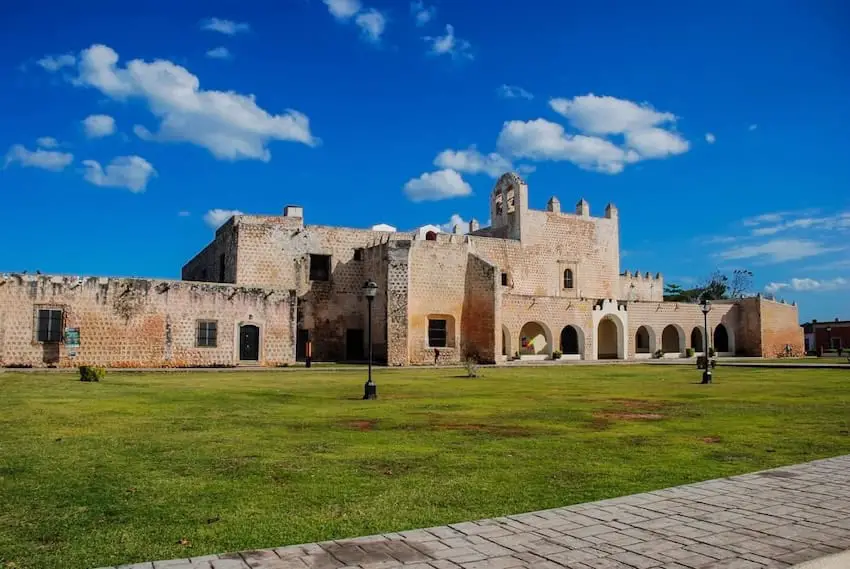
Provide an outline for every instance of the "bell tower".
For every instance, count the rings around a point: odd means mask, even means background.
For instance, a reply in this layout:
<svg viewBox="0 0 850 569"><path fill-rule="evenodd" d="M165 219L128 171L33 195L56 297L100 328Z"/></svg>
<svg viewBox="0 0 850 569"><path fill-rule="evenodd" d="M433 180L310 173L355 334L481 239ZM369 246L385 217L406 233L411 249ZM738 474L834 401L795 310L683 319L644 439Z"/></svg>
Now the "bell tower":
<svg viewBox="0 0 850 569"><path fill-rule="evenodd" d="M516 173L510 172L500 177L491 193L490 201L492 228L506 228L506 238L521 240L522 221L528 211L528 186Z"/></svg>

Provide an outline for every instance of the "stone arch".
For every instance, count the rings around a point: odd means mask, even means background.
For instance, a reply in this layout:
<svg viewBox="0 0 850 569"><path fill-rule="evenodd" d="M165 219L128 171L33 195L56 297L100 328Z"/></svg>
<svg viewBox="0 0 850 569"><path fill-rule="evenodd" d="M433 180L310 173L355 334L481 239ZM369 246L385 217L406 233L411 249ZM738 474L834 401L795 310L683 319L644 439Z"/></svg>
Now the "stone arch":
<svg viewBox="0 0 850 569"><path fill-rule="evenodd" d="M425 240L432 241L436 241L437 239L437 233L434 231L427 231L425 235Z"/></svg>
<svg viewBox="0 0 850 569"><path fill-rule="evenodd" d="M512 358L513 354L511 347L511 336L510 332L506 326L502 325L502 355L507 357L508 361Z"/></svg>
<svg viewBox="0 0 850 569"><path fill-rule="evenodd" d="M661 349L666 354L680 354L684 352L685 342L685 337L684 332L679 325L671 324L664 328L662 335Z"/></svg>
<svg viewBox="0 0 850 569"><path fill-rule="evenodd" d="M531 321L523 325L520 332L519 353L524 356L546 356L551 355L553 350L552 345L552 336L548 327L541 322L535 321Z"/></svg>
<svg viewBox="0 0 850 569"><path fill-rule="evenodd" d="M727 352L733 352L733 339L727 327L723 323L719 323L715 328L713 334L713 346L716 353Z"/></svg>
<svg viewBox="0 0 850 569"><path fill-rule="evenodd" d="M635 336L635 354L652 354L656 348L656 339L654 330L650 326L642 325L637 330Z"/></svg>
<svg viewBox="0 0 850 569"><path fill-rule="evenodd" d="M706 339L704 328L701 326L697 326L692 329L690 337L690 347L696 352L705 352L705 337Z"/></svg>
<svg viewBox="0 0 850 569"><path fill-rule="evenodd" d="M597 330L597 359L624 359L625 353L622 339L623 333L623 324L621 320L615 316L609 314L602 318L599 323Z"/></svg>
<svg viewBox="0 0 850 569"><path fill-rule="evenodd" d="M584 351L584 335L581 329L575 325L567 325L562 330L560 336L560 342L559 347L563 355L576 355L581 356Z"/></svg>

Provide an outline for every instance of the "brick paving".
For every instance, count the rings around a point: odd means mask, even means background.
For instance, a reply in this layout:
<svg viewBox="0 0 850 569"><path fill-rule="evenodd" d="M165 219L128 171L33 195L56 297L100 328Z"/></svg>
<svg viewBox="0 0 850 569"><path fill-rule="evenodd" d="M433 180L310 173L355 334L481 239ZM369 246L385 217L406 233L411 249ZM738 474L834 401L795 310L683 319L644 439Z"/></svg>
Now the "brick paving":
<svg viewBox="0 0 850 569"><path fill-rule="evenodd" d="M754 569L783 568L850 548L850 455L766 471L714 480L613 499L536 512L381 535L253 551L119 566L119 569L625 569Z"/></svg>

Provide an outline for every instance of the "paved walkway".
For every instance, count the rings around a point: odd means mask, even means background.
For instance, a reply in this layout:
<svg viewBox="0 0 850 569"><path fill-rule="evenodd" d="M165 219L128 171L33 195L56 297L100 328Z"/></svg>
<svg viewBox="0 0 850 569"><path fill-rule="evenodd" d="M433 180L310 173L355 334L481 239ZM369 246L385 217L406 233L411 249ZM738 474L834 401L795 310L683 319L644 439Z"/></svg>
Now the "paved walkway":
<svg viewBox="0 0 850 569"><path fill-rule="evenodd" d="M121 566L121 569L332 569L342 568L383 569L510 569L524 567L534 569L753 569L780 568L850 549L850 455L804 464L557 509L397 533L255 551Z"/></svg>

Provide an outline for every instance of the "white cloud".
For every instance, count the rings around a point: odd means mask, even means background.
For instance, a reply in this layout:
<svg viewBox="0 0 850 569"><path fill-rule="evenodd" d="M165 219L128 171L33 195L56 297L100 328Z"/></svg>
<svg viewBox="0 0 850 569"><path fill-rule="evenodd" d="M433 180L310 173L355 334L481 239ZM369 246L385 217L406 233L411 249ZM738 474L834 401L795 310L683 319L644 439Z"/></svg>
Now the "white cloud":
<svg viewBox="0 0 850 569"><path fill-rule="evenodd" d="M230 51L225 47L221 46L208 50L205 55L210 58L217 59L231 59L232 55Z"/></svg>
<svg viewBox="0 0 850 569"><path fill-rule="evenodd" d="M359 12L361 8L361 4L359 0L323 0L333 17L340 20L345 20L349 19Z"/></svg>
<svg viewBox="0 0 850 569"><path fill-rule="evenodd" d="M511 162L496 152L485 155L479 152L474 145L466 150L457 151L448 149L441 152L434 160L434 165L440 168L453 170L472 174L485 173L493 178L497 178L503 174L513 169Z"/></svg>
<svg viewBox="0 0 850 569"><path fill-rule="evenodd" d="M725 260L746 259L754 258L773 263L795 260L835 251L840 249L827 247L820 243L803 239L777 239L757 245L747 245L735 247L715 254L715 256Z"/></svg>
<svg viewBox="0 0 850 569"><path fill-rule="evenodd" d="M641 159L662 158L672 155L681 154L688 151L689 147L689 143L677 134L660 128L650 128L645 130L630 131L625 133L625 139L628 146L638 152Z"/></svg>
<svg viewBox="0 0 850 569"><path fill-rule="evenodd" d="M385 28L386 22L385 18L379 11L372 9L357 14L355 21L356 25L360 27L364 38L372 42L379 42Z"/></svg>
<svg viewBox="0 0 850 569"><path fill-rule="evenodd" d="M465 220L458 214L453 214L450 218L449 222L440 225L441 230L447 233L454 233L454 227L458 226L461 234L467 234L469 230L469 221Z"/></svg>
<svg viewBox="0 0 850 569"><path fill-rule="evenodd" d="M850 229L850 211L829 216L821 217L802 217L785 221L777 225L757 227L751 231L752 235L759 236L773 235L780 232L798 229L804 230L809 229L832 231Z"/></svg>
<svg viewBox="0 0 850 569"><path fill-rule="evenodd" d="M749 131L753 131L757 129L758 127L758 125L756 124L750 124L748 128Z"/></svg>
<svg viewBox="0 0 850 569"><path fill-rule="evenodd" d="M72 54L64 54L56 56L48 55L44 57L36 62L41 67L50 72L55 72L64 67L70 67L76 65L76 57Z"/></svg>
<svg viewBox="0 0 850 569"><path fill-rule="evenodd" d="M609 96L597 96L591 93L583 96L577 96L572 99L556 98L550 100L550 107L558 113L567 118L571 125L584 132L596 134L616 134L643 130L663 124L676 122L677 116L668 112L659 112L647 103L638 104L630 101Z"/></svg>
<svg viewBox="0 0 850 569"><path fill-rule="evenodd" d="M436 7L431 6L431 7L426 6L422 0L417 0L411 3L411 13L413 14L415 22L417 26L423 26L433 19L436 13Z"/></svg>
<svg viewBox="0 0 850 569"><path fill-rule="evenodd" d="M426 201L434 201L470 195L472 191L471 186L463 180L462 176L457 171L450 169L444 169L437 171L423 174L418 178L409 180L404 186L404 190L409 199L415 202Z"/></svg>
<svg viewBox="0 0 850 569"><path fill-rule="evenodd" d="M26 149L23 145L17 144L12 146L5 156L5 168L12 164L17 163L24 167L32 167L57 172L66 168L73 160L73 154L40 149L32 151Z"/></svg>
<svg viewBox="0 0 850 569"><path fill-rule="evenodd" d="M497 94L503 98L511 99L516 98L522 98L532 100L534 95L521 87L504 84L497 89Z"/></svg>
<svg viewBox="0 0 850 569"><path fill-rule="evenodd" d="M621 172L626 164L638 161L640 156L634 151L622 149L606 139L593 136L567 134L561 125L541 119L530 121L509 121L504 123L497 144L502 153L516 157L537 160L570 161L584 169L593 170L612 174Z"/></svg>
<svg viewBox="0 0 850 569"><path fill-rule="evenodd" d="M133 128L138 137L151 140L188 142L206 148L217 158L230 160L247 159L270 160L271 155L267 145L273 140L294 141L314 147L319 141L311 135L308 116L291 109L282 114L274 115L259 107L253 95L244 95L231 91L202 90L197 77L183 67L166 60L156 60L149 63L142 60L131 60L123 68L118 66L118 54L108 46L94 45L81 53L76 84L93 87L112 98L122 100L132 97L142 98L160 122L158 132L152 133L143 127Z"/></svg>
<svg viewBox="0 0 850 569"><path fill-rule="evenodd" d="M83 127L88 138L98 138L113 135L116 129L115 120L111 116L99 114L100 115L91 115L82 121Z"/></svg>
<svg viewBox="0 0 850 569"><path fill-rule="evenodd" d="M231 36L242 32L246 32L250 30L250 25L246 23L240 23L229 20L216 18L209 18L202 21L200 25L203 30L219 32Z"/></svg>
<svg viewBox="0 0 850 569"><path fill-rule="evenodd" d="M126 188L135 193L143 192L150 178L156 175L156 171L148 161L138 156L121 156L113 159L104 169L97 161L85 159L82 163L85 168L84 178L89 182L97 186Z"/></svg>
<svg viewBox="0 0 850 569"><path fill-rule="evenodd" d="M755 226L767 223L776 223L781 221L790 212L774 212L772 213L767 213L752 217L746 218L742 221L744 226Z"/></svg>
<svg viewBox="0 0 850 569"><path fill-rule="evenodd" d="M470 51L471 46L469 42L465 40L457 38L454 34L454 27L448 23L446 26L446 35L442 36L426 36L422 39L431 44L430 53L438 55L446 54L455 59L465 58L470 60L475 58Z"/></svg>
<svg viewBox="0 0 850 569"><path fill-rule="evenodd" d="M218 209L212 209L205 214L203 219L211 228L216 229L223 224L233 216L238 215L243 215L243 212L238 210Z"/></svg>
<svg viewBox="0 0 850 569"><path fill-rule="evenodd" d="M381 223L372 226L370 230L376 231L395 232L397 231L396 227L392 226L388 224Z"/></svg>
<svg viewBox="0 0 850 569"><path fill-rule="evenodd" d="M829 280L817 280L809 278L793 278L788 282L772 282L765 286L765 291L769 293L775 293L785 289L802 292L819 292L837 290L850 287L850 281L840 277Z"/></svg>
<svg viewBox="0 0 850 569"><path fill-rule="evenodd" d="M710 144L714 144L716 140L715 134L711 133L706 133L705 136L705 140Z"/></svg>
<svg viewBox="0 0 850 569"><path fill-rule="evenodd" d="M51 137L41 137L36 140L37 146L44 148L54 148L58 146L58 142L55 138Z"/></svg>

